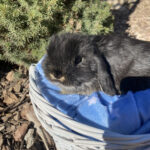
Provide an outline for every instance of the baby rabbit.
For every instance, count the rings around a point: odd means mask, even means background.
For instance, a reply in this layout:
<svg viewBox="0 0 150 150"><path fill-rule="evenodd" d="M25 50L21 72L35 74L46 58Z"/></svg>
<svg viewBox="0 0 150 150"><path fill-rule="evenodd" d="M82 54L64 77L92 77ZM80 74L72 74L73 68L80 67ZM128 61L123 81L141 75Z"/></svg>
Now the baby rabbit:
<svg viewBox="0 0 150 150"><path fill-rule="evenodd" d="M53 35L51 38L50 43L48 47L46 56L43 61L42 66L45 74L48 79L55 84L59 86L63 94L71 94L75 93L84 95L88 95L96 91L103 91L108 94L113 95L120 93L120 84L123 79L130 77L150 77L150 43L148 42L141 41L122 35L114 34L103 36L105 35L96 35L94 36L78 34L65 33L58 35ZM150 89L150 84L148 86Z"/></svg>

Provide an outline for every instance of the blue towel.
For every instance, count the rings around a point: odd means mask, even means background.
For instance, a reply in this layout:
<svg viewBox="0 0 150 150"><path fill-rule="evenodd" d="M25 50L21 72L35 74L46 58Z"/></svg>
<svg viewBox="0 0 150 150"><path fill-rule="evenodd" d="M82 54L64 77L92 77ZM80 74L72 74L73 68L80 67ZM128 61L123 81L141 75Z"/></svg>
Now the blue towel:
<svg viewBox="0 0 150 150"><path fill-rule="evenodd" d="M130 91L125 95L120 95L110 96L100 91L92 94L88 96L86 96L75 94L66 95L60 94L60 89L52 83L46 79L41 65L43 57L36 66L36 72L37 78L36 83L42 94L44 98L56 108L60 111L67 115L71 117L75 120L88 125L98 128L112 131L124 134L137 134L150 133L150 108L149 110L150 104L150 89L134 93Z"/></svg>

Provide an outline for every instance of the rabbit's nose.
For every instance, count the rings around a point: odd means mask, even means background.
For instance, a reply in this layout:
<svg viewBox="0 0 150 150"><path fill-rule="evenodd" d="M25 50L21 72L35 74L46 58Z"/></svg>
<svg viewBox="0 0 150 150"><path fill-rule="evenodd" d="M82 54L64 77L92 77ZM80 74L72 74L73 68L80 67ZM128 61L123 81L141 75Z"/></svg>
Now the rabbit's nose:
<svg viewBox="0 0 150 150"><path fill-rule="evenodd" d="M57 80L61 82L64 82L66 80L65 77L66 76L63 76L62 72L58 70L56 70L52 73L50 73L50 78L53 80Z"/></svg>

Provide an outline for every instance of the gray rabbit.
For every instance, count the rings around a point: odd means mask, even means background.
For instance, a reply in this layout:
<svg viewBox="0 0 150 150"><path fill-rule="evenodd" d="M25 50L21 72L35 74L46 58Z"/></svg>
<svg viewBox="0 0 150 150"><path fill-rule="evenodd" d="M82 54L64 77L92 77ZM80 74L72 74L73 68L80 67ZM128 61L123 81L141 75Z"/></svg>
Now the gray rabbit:
<svg viewBox="0 0 150 150"><path fill-rule="evenodd" d="M125 93L130 90L135 91L150 88L150 42L141 41L129 37L125 35L114 34L106 35L87 35L71 33L65 33L52 36L48 47L46 56L42 64L43 69L46 76L49 80L60 87L63 94L71 94L75 93L84 95L88 95L94 92L98 91L102 91L108 94L113 95L123 93Z"/></svg>

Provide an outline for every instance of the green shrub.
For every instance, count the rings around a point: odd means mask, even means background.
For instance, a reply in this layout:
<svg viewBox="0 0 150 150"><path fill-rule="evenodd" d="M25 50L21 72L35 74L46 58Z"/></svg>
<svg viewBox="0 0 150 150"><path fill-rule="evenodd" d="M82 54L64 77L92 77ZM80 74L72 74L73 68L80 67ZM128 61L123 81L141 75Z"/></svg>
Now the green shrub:
<svg viewBox="0 0 150 150"><path fill-rule="evenodd" d="M49 37L53 32L58 30L59 26L57 22L59 14L62 14L63 3L59 0L0 0L0 46L2 53L0 59L4 59L21 65L28 65L32 62L34 62L38 60L45 52L45 48Z"/></svg>
<svg viewBox="0 0 150 150"><path fill-rule="evenodd" d="M65 31L74 32L82 32L90 34L106 34L113 31L113 17L110 10L110 6L105 2L101 0L90 0L86 1L82 0L76 0L72 8L68 14L64 17Z"/></svg>
<svg viewBox="0 0 150 150"><path fill-rule="evenodd" d="M105 34L113 30L112 22L113 18L110 12L109 6L104 2L100 2L95 0L94 2L87 0L75 0L77 1L69 0L0 0L0 60L7 60L16 64L27 66L34 62L36 62L44 55L48 40L50 36L54 33L61 31L65 31L74 32L78 31L90 34L94 34L103 33Z"/></svg>

